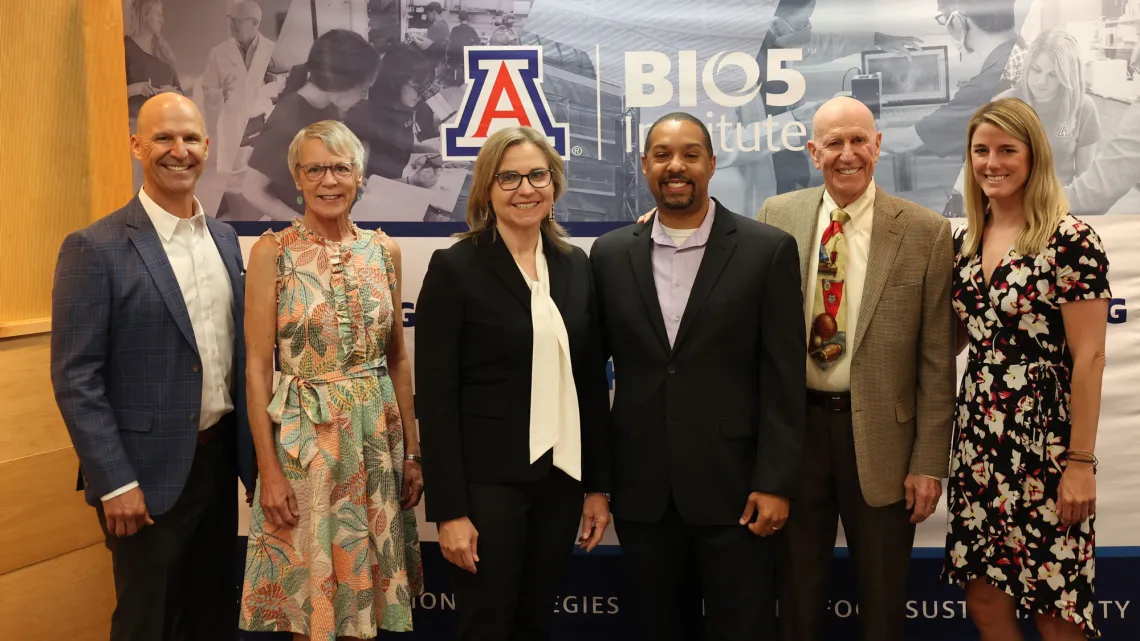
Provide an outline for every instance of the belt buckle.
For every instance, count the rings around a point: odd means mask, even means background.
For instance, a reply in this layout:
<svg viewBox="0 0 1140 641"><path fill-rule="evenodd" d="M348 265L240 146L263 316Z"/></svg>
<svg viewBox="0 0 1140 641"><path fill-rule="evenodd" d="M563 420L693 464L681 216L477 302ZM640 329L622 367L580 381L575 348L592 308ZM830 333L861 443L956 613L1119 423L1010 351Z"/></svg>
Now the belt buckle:
<svg viewBox="0 0 1140 641"><path fill-rule="evenodd" d="M825 395L824 407L827 411L836 412L841 412L844 410L845 400L843 397L835 395Z"/></svg>

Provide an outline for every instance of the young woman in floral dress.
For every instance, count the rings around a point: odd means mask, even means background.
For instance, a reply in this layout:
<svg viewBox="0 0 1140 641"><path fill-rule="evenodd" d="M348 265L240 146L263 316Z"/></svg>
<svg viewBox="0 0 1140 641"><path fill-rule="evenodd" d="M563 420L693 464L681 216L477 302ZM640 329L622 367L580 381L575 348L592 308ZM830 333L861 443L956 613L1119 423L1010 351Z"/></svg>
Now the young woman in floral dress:
<svg viewBox="0 0 1140 641"><path fill-rule="evenodd" d="M968 127L967 226L958 230L952 303L960 321L958 347L969 345L967 368L959 394L948 494L949 518L944 579L965 587L968 610L984 641L1019 641L1018 612L1033 615L1043 641L1096 638L1094 581L1095 441L1100 403L1109 292L1107 256L1093 228L1069 214L1045 132L1034 111L1021 100L1010 98L987 104L977 111Z"/></svg>

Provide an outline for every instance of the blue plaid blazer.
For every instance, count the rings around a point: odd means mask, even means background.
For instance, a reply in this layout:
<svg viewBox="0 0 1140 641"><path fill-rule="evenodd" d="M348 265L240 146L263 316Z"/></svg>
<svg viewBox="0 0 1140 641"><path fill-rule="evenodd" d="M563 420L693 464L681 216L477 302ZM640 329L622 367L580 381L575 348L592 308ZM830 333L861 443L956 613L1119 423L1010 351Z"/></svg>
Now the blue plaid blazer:
<svg viewBox="0 0 1140 641"><path fill-rule="evenodd" d="M196 452L202 385L200 360L187 308L159 236L137 196L125 207L70 235L63 242L57 259L52 296L51 373L56 400L80 461L80 484L90 505L98 505L100 497L135 480L141 485L150 515L161 515L173 506L181 492ZM239 475L247 488L252 489L256 472L245 402L245 353L243 333L244 274L243 261L236 233L231 226L207 216L207 226L226 266L233 290L234 354L232 399L238 426Z"/></svg>

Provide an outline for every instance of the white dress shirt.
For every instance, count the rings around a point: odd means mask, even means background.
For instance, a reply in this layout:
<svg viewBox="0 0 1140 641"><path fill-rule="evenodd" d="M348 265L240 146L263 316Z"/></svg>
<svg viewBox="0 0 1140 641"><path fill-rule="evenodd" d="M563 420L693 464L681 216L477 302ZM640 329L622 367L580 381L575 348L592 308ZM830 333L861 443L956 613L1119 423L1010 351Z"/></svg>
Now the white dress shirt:
<svg viewBox="0 0 1140 641"><path fill-rule="evenodd" d="M140 189L139 198L160 239L181 291L188 313L202 366L202 388L199 430L209 429L223 416L234 409L230 388L233 377L233 352L234 322L232 310L233 293L227 270L207 225L200 203L195 199L193 216L189 219L180 218L166 211L151 199L145 191ZM138 486L136 481L102 497L105 502Z"/></svg>
<svg viewBox="0 0 1140 641"><path fill-rule="evenodd" d="M540 235L535 257L538 280L532 280L519 264L519 268L531 292L531 310L533 334L529 440L530 464L553 448L553 465L577 480L581 480L580 418L568 336L561 314L551 297L548 267Z"/></svg>
<svg viewBox="0 0 1140 641"><path fill-rule="evenodd" d="M846 279L843 289L843 297L846 308L846 352L838 362L827 370L821 369L809 354L806 380L808 389L827 392L849 392L850 388L852 350L859 314L864 285L873 225L873 216L876 187L873 181L858 199L843 208L851 218L844 226L846 245ZM807 249L812 257L809 264L806 282L810 285L805 297L804 308L807 336L812 336L810 331L818 273L818 260L813 259L817 256L824 231L830 224L832 211L839 207L825 188L823 200L817 214L813 246Z"/></svg>

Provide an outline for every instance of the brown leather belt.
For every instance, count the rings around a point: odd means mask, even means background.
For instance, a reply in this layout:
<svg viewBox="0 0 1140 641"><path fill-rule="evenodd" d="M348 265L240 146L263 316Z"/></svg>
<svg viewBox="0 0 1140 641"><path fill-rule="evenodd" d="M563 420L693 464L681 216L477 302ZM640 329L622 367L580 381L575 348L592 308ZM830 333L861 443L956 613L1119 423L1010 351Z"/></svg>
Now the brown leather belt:
<svg viewBox="0 0 1140 641"><path fill-rule="evenodd" d="M807 392L807 401L809 405L819 407L827 411L836 412L850 412L851 404L850 393L824 392L809 389Z"/></svg>

